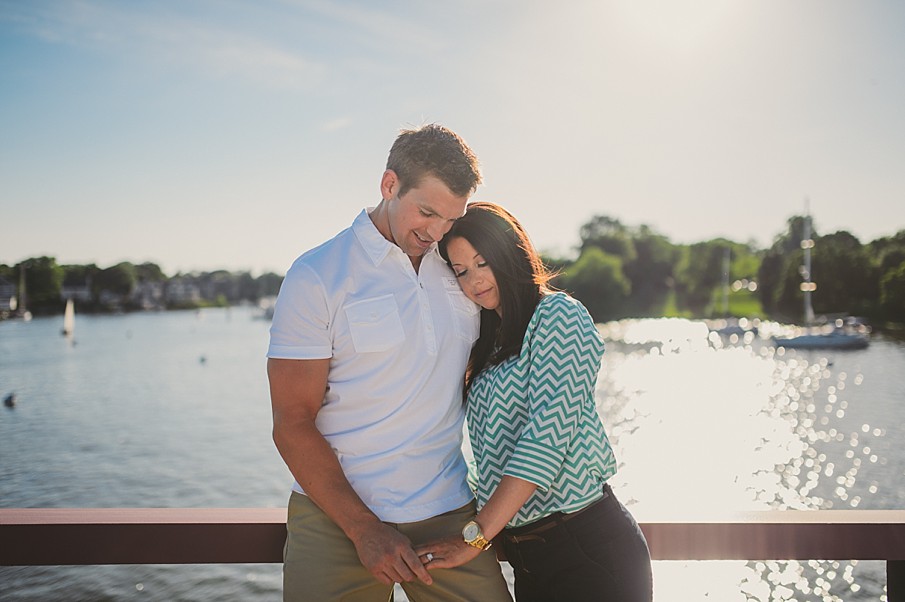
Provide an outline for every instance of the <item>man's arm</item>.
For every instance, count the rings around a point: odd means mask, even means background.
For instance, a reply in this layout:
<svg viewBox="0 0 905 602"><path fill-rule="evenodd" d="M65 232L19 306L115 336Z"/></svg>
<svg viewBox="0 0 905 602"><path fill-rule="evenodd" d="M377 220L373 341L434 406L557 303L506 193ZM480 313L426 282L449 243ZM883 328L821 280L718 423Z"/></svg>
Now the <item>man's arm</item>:
<svg viewBox="0 0 905 602"><path fill-rule="evenodd" d="M396 530L382 523L361 500L350 485L334 452L314 423L321 408L326 390L330 360L301 360L269 359L267 368L270 385L273 419L273 439L280 454L299 484L312 501L343 530L355 546L362 564L379 580L386 584L419 579L427 584L432 584L431 578L412 548L409 540Z"/></svg>

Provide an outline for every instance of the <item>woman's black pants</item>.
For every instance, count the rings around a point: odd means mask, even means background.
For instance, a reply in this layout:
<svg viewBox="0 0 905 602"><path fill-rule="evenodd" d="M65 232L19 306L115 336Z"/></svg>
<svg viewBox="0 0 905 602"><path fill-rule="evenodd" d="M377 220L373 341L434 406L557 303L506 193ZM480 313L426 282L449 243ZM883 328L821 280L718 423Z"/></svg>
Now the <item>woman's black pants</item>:
<svg viewBox="0 0 905 602"><path fill-rule="evenodd" d="M516 602L581 602L585 601L616 602L650 602L652 598L652 579L649 549L643 534L630 512L617 499L607 484L604 498L574 515L557 514L527 526L504 530L502 539L505 553L514 570Z"/></svg>

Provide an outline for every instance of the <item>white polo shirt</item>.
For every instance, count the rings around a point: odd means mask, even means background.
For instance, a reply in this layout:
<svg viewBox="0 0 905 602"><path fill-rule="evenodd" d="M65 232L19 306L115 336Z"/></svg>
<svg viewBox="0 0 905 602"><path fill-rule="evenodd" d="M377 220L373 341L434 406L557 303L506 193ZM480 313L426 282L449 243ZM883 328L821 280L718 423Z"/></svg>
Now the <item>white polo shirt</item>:
<svg viewBox="0 0 905 602"><path fill-rule="evenodd" d="M466 482L467 469L461 451L464 413L461 387L468 355L479 330L479 308L462 293L453 274L434 247L426 251L417 274L405 252L381 236L364 209L349 228L298 258L287 272L275 307L268 357L279 359L330 359L328 389L315 423L334 450L351 485L367 506L383 521L398 523L420 521L460 507L474 498ZM304 494L297 481L292 488Z"/></svg>

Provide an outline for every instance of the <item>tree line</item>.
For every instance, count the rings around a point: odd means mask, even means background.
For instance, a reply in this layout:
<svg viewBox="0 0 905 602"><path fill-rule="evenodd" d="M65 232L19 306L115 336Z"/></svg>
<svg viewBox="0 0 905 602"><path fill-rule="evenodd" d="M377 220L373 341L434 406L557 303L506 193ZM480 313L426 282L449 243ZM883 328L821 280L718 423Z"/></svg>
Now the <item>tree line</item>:
<svg viewBox="0 0 905 602"><path fill-rule="evenodd" d="M620 318L674 316L694 318L736 317L765 318L800 324L804 316L801 291L805 216L793 216L768 249L720 238L692 244L676 244L647 226L629 226L612 217L597 215L581 226L577 260L543 257L558 274L552 285L568 291L584 303L598 323ZM133 264L126 261L103 269L95 265L58 265L53 257L35 257L11 266L0 264L0 281L18 285L24 276L28 309L37 314L62 312L62 298L78 295L80 312L95 311L184 308L252 302L277 294L283 276L271 272L255 277L248 272L212 271L168 276L154 263ZM905 230L864 244L845 230L822 236L812 228L812 281L818 285L811 299L816 314L849 314L867 317L874 324L905 323Z"/></svg>
<svg viewBox="0 0 905 602"><path fill-rule="evenodd" d="M123 262L102 269L95 264L81 265L59 265L55 258L43 256L28 259L14 265L0 264L0 281L14 286L19 298L24 287L26 297L17 301L27 303L27 309L36 315L61 313L66 298L75 299L81 313L156 309L183 309L257 301L264 297L276 295L283 277L271 272L255 277L248 272L232 272L225 270L206 272L180 273L168 277L157 264Z"/></svg>
<svg viewBox="0 0 905 602"><path fill-rule="evenodd" d="M740 243L721 238L687 245L675 244L645 225L630 227L611 217L598 215L581 226L579 256L573 262L545 256L545 261L559 273L553 284L581 299L597 322L630 317L676 316L702 318L731 317L766 318L795 323L803 322L802 266L804 261L802 243L806 217L794 216L787 221L787 230L776 236L770 248L758 249L751 243ZM811 299L816 315L843 314L865 316L874 324L905 323L905 230L863 245L855 236L844 230L822 236L812 228L812 281L818 286Z"/></svg>

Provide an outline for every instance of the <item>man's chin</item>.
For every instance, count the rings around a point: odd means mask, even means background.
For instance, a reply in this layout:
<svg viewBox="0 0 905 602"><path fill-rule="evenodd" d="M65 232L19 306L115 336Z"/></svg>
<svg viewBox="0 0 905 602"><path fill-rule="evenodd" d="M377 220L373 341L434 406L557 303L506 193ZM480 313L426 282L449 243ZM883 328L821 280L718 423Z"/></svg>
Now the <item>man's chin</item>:
<svg viewBox="0 0 905 602"><path fill-rule="evenodd" d="M406 254L413 257L419 257L424 255L431 247L431 244L424 247L416 243L414 243L406 250Z"/></svg>

